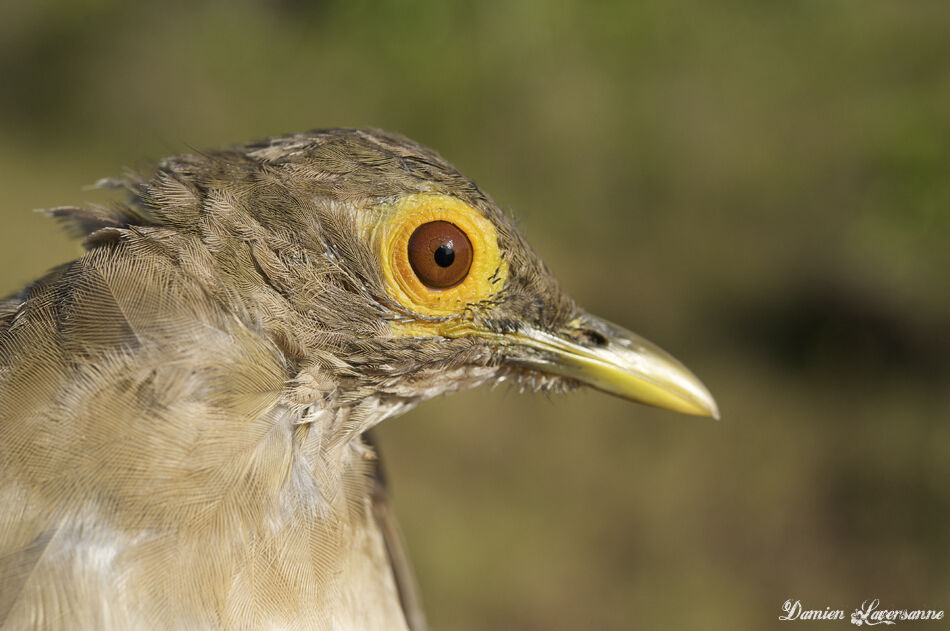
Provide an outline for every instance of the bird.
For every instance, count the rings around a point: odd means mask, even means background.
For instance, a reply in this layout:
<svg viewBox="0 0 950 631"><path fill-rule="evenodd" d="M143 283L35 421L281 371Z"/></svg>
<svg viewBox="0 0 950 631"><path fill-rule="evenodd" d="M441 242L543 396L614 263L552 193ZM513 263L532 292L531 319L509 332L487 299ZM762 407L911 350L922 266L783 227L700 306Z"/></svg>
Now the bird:
<svg viewBox="0 0 950 631"><path fill-rule="evenodd" d="M716 403L703 383L673 357L634 333L587 313L564 291L504 210L439 154L400 135L369 129L321 129L166 158L147 171L98 182L122 192L113 204L60 207L47 211L83 241L84 253L0 302L0 559L0 629L291 629L355 631L426 629L425 616L389 500L371 429L437 395L505 381L549 393L587 386L637 402L694 415L719 417Z"/></svg>

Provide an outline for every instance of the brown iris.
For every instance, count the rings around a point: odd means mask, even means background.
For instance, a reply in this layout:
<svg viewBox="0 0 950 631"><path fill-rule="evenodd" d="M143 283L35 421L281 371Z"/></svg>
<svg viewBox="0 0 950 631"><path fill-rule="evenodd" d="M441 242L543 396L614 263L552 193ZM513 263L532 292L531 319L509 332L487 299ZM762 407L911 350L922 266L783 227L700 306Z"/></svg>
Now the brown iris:
<svg viewBox="0 0 950 631"><path fill-rule="evenodd" d="M453 287L465 279L471 266L473 253L471 244L465 233L453 224L445 221L433 221L421 225L413 233L408 242L408 256L411 267L423 284L432 289L445 289Z"/></svg>

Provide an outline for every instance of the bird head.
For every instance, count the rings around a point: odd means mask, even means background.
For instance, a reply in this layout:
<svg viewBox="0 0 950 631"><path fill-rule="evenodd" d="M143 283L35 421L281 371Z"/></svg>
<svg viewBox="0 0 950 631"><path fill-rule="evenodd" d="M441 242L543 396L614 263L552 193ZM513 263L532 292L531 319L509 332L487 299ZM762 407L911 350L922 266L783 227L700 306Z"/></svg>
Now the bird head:
<svg viewBox="0 0 950 631"><path fill-rule="evenodd" d="M112 217L85 215L85 228L101 228L88 239L94 244L106 240L117 226L189 234L205 251L200 265L187 265L232 312L261 330L280 350L294 375L311 375L311 386L352 399L381 394L410 404L435 395L488 382L512 380L540 389L563 389L582 384L638 402L696 415L718 416L716 404L704 385L674 358L641 337L585 312L566 294L505 213L486 194L436 153L407 139L378 131L324 130L270 139L217 152L166 159L152 178L121 181L135 193L135 204L111 211Z"/></svg>

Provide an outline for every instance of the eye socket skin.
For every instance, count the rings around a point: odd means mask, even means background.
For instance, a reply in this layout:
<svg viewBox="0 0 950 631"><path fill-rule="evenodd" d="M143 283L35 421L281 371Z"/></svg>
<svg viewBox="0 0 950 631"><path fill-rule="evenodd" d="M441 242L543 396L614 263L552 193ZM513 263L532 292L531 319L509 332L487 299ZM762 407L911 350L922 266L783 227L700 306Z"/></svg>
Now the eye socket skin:
<svg viewBox="0 0 950 631"><path fill-rule="evenodd" d="M443 290L456 286L465 279L471 267L473 255L473 248L467 235L451 222L439 220L422 224L412 234L408 242L408 256L411 267L421 282L427 287L434 290Z"/></svg>
<svg viewBox="0 0 950 631"><path fill-rule="evenodd" d="M401 319L392 321L390 328L395 334L419 337L441 335L443 325L465 313L470 305L490 300L505 289L508 276L508 265L500 247L498 234L493 223L476 208L455 197L436 193L414 193L379 205L363 216L361 228L366 231L368 241L375 243L384 288L390 297L410 313L438 320L429 322Z"/></svg>

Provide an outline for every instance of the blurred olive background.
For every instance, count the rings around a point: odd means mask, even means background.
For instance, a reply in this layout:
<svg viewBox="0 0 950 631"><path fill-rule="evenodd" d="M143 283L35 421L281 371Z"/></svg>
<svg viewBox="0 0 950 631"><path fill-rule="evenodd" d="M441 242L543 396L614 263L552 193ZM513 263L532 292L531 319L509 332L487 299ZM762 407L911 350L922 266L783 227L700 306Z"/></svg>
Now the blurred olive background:
<svg viewBox="0 0 950 631"><path fill-rule="evenodd" d="M81 251L54 223L30 209L110 199L83 186L167 155L315 127L369 126L398 131L437 149L517 215L523 230L568 290L588 309L637 331L670 350L705 380L723 408L721 423L652 410L586 391L552 399L496 388L436 400L380 428L396 503L434 629L760 629L776 626L785 599L850 611L875 596L891 608L950 608L950 326L950 3L876 1L728 2L360 1L121 2L119 0L4 2L0 19L0 291L7 293Z"/></svg>

